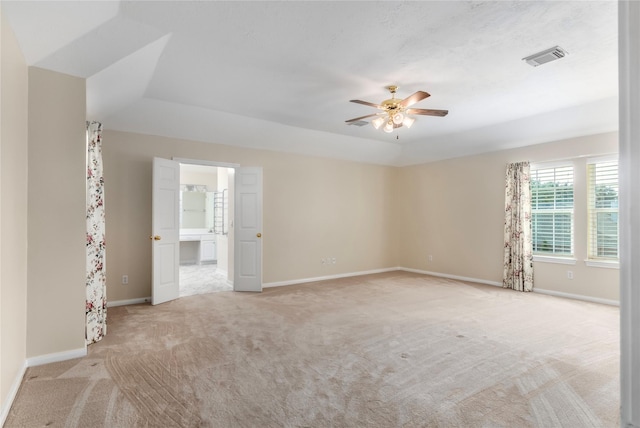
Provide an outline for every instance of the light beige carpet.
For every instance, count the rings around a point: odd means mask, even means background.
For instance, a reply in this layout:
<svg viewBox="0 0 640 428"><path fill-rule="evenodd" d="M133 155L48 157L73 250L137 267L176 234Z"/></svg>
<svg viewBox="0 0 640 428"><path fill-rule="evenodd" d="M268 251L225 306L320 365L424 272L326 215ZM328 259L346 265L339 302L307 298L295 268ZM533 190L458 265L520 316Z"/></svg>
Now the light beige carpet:
<svg viewBox="0 0 640 428"><path fill-rule="evenodd" d="M5 426L16 427L446 427L618 427L619 391L619 337L617 308L401 272L390 273L269 289L261 294L224 292L187 297L156 307L144 305L109 308L109 333L103 341L91 346L87 358L29 368Z"/></svg>

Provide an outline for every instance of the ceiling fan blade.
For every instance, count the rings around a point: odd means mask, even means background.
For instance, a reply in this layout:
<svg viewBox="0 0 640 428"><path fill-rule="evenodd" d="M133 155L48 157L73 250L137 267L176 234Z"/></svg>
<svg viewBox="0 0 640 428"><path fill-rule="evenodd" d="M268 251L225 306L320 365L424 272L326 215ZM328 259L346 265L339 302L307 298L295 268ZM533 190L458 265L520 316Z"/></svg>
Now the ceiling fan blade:
<svg viewBox="0 0 640 428"><path fill-rule="evenodd" d="M448 114L448 110L444 110L424 109L407 109L406 112L407 114L422 115L436 116L443 117L447 115Z"/></svg>
<svg viewBox="0 0 640 428"><path fill-rule="evenodd" d="M430 94L426 92L422 91L418 91L403 100L399 103L399 106L405 108L410 106L430 96Z"/></svg>
<svg viewBox="0 0 640 428"><path fill-rule="evenodd" d="M352 102L369 106L380 109L384 109L381 106L376 104L364 101L358 100L350 100L350 102Z"/></svg>
<svg viewBox="0 0 640 428"><path fill-rule="evenodd" d="M348 120L344 121L347 123L355 122L361 120L361 119L365 119L371 117L376 116L379 114L377 113L373 113L375 114L371 114L363 116Z"/></svg>

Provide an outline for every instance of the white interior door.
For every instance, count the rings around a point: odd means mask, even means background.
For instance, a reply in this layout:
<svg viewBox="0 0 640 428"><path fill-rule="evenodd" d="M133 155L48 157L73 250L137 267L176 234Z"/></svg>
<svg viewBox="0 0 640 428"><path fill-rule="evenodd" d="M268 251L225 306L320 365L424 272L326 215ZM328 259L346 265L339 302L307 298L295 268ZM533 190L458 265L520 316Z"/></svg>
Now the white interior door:
<svg viewBox="0 0 640 428"><path fill-rule="evenodd" d="M152 206L152 256L153 260L152 275L152 304L155 305L179 298L179 203L180 181L180 166L178 162L160 158L154 158L153 167Z"/></svg>
<svg viewBox="0 0 640 428"><path fill-rule="evenodd" d="M234 256L234 291L243 291L262 292L262 286L262 167L241 167L236 169L235 176L235 194L234 231L235 235Z"/></svg>

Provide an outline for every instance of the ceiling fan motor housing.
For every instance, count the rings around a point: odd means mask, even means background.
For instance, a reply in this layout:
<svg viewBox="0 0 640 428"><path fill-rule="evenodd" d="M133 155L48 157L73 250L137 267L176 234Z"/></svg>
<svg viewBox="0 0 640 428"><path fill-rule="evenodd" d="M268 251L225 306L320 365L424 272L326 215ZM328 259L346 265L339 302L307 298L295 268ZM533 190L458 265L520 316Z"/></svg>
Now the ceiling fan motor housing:
<svg viewBox="0 0 640 428"><path fill-rule="evenodd" d="M382 102L381 105L385 110L391 113L395 112L396 110L400 110L401 108L399 105L400 100L393 98L389 99Z"/></svg>

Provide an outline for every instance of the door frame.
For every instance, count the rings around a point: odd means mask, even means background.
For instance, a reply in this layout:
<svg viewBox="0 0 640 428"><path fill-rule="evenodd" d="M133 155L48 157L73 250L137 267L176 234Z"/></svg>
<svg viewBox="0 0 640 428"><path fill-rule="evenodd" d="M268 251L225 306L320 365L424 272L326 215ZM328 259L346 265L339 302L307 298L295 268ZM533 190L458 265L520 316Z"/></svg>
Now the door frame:
<svg viewBox="0 0 640 428"><path fill-rule="evenodd" d="M236 170L242 165L235 163L222 162L197 159L176 157L172 157L171 160L175 161L181 164L197 165L214 167L221 168L230 168ZM233 250L228 252L229 261L235 265L234 255L235 257ZM233 243L234 249L236 244L236 237L234 233L234 241ZM234 197L234 195L230 192L228 197ZM229 282L229 279L226 280L233 286L233 280ZM228 272L228 277L231 272Z"/></svg>
<svg viewBox="0 0 640 428"><path fill-rule="evenodd" d="M172 160L177 162L181 164L187 164L207 166L215 167L230 168L237 168L241 166L240 164L234 163L217 162L215 161L202 160L186 158L172 157Z"/></svg>

